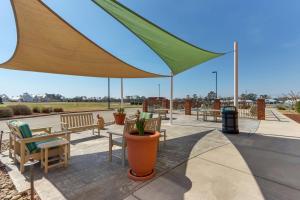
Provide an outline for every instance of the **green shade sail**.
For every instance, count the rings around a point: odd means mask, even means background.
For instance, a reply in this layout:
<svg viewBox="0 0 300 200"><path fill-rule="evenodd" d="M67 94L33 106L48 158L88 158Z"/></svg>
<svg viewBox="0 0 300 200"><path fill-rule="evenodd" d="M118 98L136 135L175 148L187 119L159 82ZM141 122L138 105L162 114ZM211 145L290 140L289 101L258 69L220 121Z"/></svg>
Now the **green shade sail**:
<svg viewBox="0 0 300 200"><path fill-rule="evenodd" d="M117 20L121 23L131 31L154 51L169 67L174 75L184 71L209 60L220 56L225 54L211 52L197 47L171 34L129 9L124 6L118 2L113 0L93 0L95 3Z"/></svg>

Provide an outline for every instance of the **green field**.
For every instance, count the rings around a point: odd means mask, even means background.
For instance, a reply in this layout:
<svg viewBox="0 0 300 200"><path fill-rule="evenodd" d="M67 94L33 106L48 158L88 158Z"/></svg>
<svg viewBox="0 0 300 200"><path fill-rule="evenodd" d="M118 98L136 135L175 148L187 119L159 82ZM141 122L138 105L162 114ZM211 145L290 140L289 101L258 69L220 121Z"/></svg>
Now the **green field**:
<svg viewBox="0 0 300 200"><path fill-rule="evenodd" d="M2 105L2 107L8 105L19 105L17 104L26 105L30 107L30 108L37 107L46 107L59 108L63 108L64 111L86 111L99 110L103 110L107 109L107 102L46 102L36 103L18 102L5 102L4 104L0 104L0 108ZM134 107L141 107L141 105L130 105L129 103L125 103L124 106L125 108ZM120 107L120 103L111 103L111 108L116 108Z"/></svg>

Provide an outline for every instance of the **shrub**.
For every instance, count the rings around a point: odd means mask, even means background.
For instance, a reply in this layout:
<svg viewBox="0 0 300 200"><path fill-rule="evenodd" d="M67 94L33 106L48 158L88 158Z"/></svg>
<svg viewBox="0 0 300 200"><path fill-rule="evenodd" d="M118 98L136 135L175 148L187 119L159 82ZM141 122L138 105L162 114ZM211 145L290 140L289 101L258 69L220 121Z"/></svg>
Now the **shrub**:
<svg viewBox="0 0 300 200"><path fill-rule="evenodd" d="M298 101L295 106L296 111L299 113L300 113L300 101Z"/></svg>
<svg viewBox="0 0 300 200"><path fill-rule="evenodd" d="M278 105L277 108L279 110L286 110L286 107L282 105Z"/></svg>
<svg viewBox="0 0 300 200"><path fill-rule="evenodd" d="M11 108L7 107L0 107L0 118L11 117L13 116L13 112Z"/></svg>
<svg viewBox="0 0 300 200"><path fill-rule="evenodd" d="M43 107L42 109L42 113L51 113L53 111L52 107Z"/></svg>
<svg viewBox="0 0 300 200"><path fill-rule="evenodd" d="M14 115L30 115L32 114L32 110L29 107L25 105L9 105L8 107L12 109Z"/></svg>
<svg viewBox="0 0 300 200"><path fill-rule="evenodd" d="M41 113L41 108L39 107L33 107L32 111L35 113Z"/></svg>
<svg viewBox="0 0 300 200"><path fill-rule="evenodd" d="M55 108L54 107L53 112L63 112L64 111L63 108Z"/></svg>

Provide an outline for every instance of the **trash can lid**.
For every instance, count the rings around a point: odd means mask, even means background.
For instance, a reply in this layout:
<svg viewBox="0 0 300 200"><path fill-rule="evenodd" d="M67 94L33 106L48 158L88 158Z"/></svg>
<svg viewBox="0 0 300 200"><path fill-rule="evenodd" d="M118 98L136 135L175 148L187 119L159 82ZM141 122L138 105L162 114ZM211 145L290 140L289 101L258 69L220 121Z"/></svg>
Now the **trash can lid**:
<svg viewBox="0 0 300 200"><path fill-rule="evenodd" d="M225 106L224 108L223 106L222 112L226 113L227 112L236 112L236 107L234 106Z"/></svg>

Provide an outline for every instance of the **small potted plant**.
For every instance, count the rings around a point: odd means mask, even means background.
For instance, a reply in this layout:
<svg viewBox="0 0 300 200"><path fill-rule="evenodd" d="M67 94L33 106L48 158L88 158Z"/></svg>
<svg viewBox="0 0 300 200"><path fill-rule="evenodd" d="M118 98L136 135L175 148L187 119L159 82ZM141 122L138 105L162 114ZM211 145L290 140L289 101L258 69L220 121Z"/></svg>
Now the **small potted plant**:
<svg viewBox="0 0 300 200"><path fill-rule="evenodd" d="M113 113L115 121L116 124L120 125L124 125L125 117L126 117L126 113L124 112L124 108L119 108L118 107L117 112Z"/></svg>
<svg viewBox="0 0 300 200"><path fill-rule="evenodd" d="M128 157L128 161L131 168L128 171L128 177L134 180L138 181L142 181L150 179L155 176L155 167L157 155L157 149L158 141L160 134L158 131L154 131L144 130L146 121L143 119L137 119L136 124L136 130L129 133L125 133L126 142L127 142Z"/></svg>

